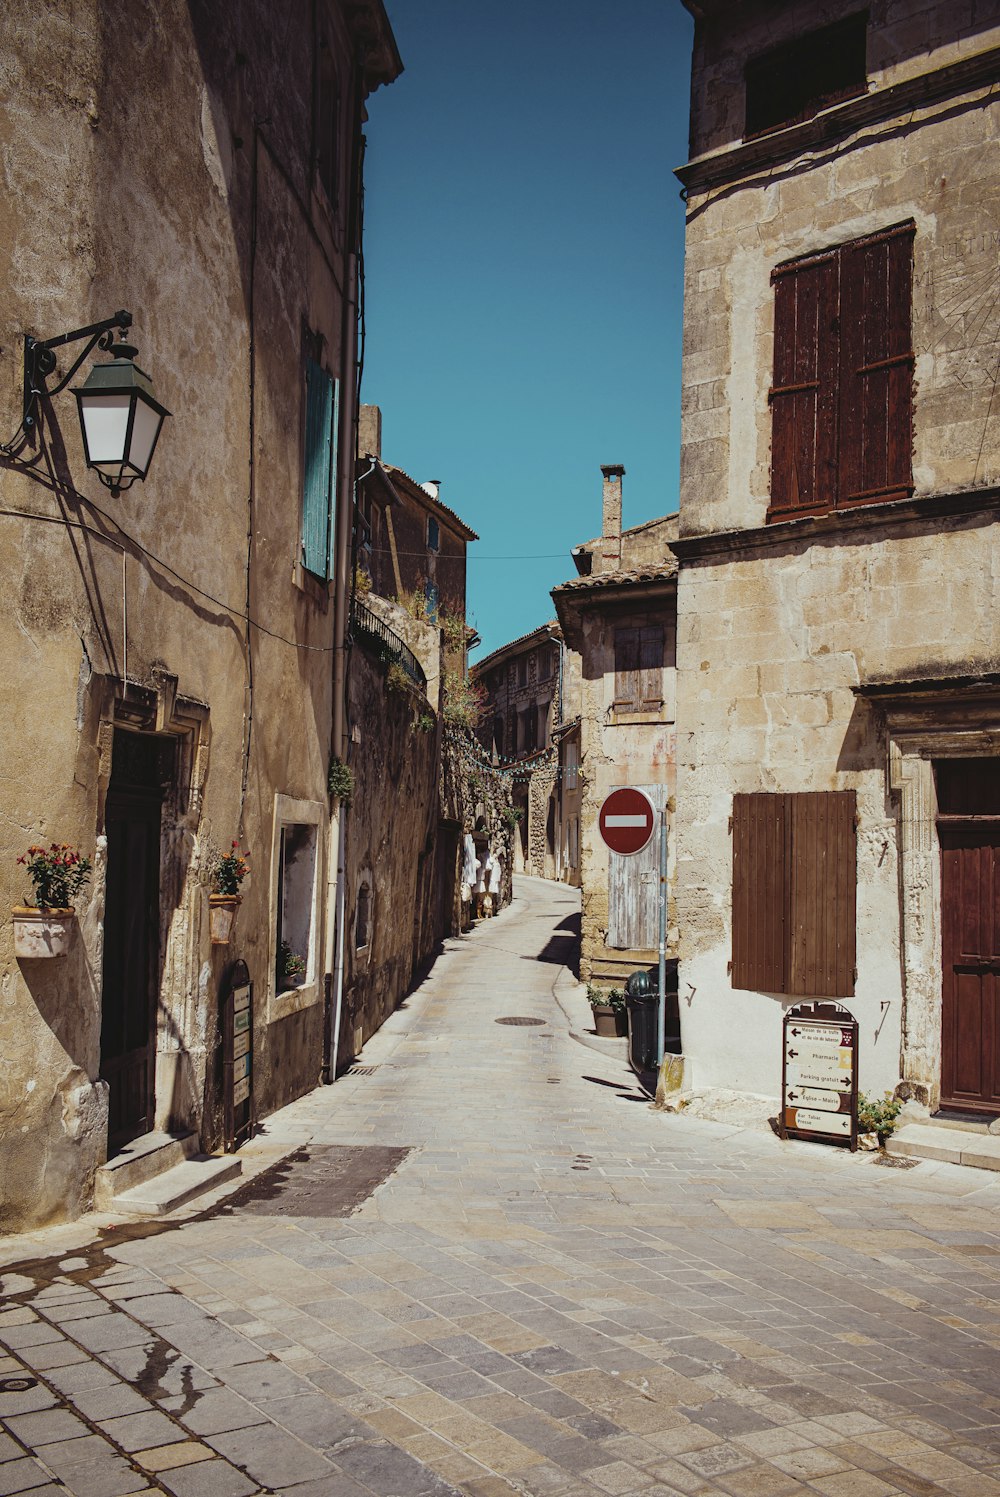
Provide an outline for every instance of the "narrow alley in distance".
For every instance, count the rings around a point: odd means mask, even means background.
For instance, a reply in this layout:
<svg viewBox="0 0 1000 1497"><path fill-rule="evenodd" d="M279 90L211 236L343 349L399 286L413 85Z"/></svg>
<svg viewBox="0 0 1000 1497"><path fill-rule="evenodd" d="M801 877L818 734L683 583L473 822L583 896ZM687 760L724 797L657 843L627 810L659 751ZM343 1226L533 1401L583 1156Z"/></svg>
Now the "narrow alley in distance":
<svg viewBox="0 0 1000 1497"><path fill-rule="evenodd" d="M148 1489L186 1497L247 1497L259 1491L326 1497L637 1493L863 1496L917 1492L979 1497L1000 1493L996 1369L1000 1286L998 1187L990 1174L922 1163L896 1172L867 1157L651 1109L617 1055L596 1053L573 1038L578 894L565 886L523 878L510 909L448 945L429 976L365 1048L364 1065L270 1118L248 1155L281 1160L205 1211L153 1223L108 1225L88 1243L85 1223L5 1243L0 1318L0 1492L116 1497Z"/></svg>

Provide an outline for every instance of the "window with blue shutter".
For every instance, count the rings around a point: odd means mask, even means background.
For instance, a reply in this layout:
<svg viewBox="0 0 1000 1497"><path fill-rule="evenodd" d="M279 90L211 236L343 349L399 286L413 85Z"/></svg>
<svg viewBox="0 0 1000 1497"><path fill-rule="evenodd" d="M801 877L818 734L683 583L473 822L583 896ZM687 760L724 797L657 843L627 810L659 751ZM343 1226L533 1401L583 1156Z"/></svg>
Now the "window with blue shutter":
<svg viewBox="0 0 1000 1497"><path fill-rule="evenodd" d="M325 580L330 576L330 546L336 467L336 450L338 403L338 384L327 371L311 360L306 363L306 409L304 477L302 515L302 564L308 571Z"/></svg>

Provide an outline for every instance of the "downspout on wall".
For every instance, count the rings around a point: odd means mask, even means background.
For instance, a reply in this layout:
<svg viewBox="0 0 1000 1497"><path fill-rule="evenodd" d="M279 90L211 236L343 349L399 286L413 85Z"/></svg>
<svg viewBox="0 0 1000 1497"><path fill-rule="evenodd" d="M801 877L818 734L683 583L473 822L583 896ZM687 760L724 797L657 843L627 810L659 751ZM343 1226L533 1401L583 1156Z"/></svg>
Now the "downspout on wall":
<svg viewBox="0 0 1000 1497"><path fill-rule="evenodd" d="M362 181L364 101L364 75L361 60L356 58L353 74L354 129L347 233L345 238L344 289L341 343L341 396L339 416L334 561L335 586L331 755L347 764L349 755L347 709L348 614L352 584L351 569L358 407L358 274ZM336 1078L343 999L346 892L346 807L340 801L331 819L327 890L326 961L326 987L329 994L328 1025L324 1039L323 1081L331 1082Z"/></svg>

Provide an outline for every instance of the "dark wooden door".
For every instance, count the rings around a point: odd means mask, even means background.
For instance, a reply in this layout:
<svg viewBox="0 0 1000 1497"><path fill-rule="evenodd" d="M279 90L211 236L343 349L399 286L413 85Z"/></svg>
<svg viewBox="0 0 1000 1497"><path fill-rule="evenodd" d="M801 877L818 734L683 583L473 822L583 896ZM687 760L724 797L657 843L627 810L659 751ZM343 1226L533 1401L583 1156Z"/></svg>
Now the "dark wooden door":
<svg viewBox="0 0 1000 1497"><path fill-rule="evenodd" d="M993 819L981 824L939 826L942 860L943 990L942 1023L942 1108L1000 1114L1000 825Z"/></svg>
<svg viewBox="0 0 1000 1497"><path fill-rule="evenodd" d="M159 962L159 881L161 797L158 788L116 787L113 776L106 805L107 871L102 998L101 1076L109 1085L109 1147L111 1151L151 1129L153 1124L155 1040L155 1001Z"/></svg>

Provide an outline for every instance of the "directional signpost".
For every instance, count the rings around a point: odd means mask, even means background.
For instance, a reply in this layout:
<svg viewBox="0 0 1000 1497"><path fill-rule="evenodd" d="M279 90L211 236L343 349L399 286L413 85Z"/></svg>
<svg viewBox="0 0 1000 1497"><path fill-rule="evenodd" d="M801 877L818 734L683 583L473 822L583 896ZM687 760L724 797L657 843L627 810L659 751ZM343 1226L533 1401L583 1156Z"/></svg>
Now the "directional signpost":
<svg viewBox="0 0 1000 1497"><path fill-rule="evenodd" d="M848 1143L852 1150L857 1149L857 1058L858 1024L849 1011L837 1004L817 1002L795 1006L783 1020L782 1106L779 1136Z"/></svg>

